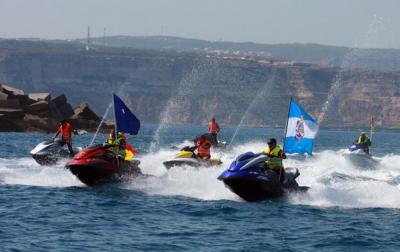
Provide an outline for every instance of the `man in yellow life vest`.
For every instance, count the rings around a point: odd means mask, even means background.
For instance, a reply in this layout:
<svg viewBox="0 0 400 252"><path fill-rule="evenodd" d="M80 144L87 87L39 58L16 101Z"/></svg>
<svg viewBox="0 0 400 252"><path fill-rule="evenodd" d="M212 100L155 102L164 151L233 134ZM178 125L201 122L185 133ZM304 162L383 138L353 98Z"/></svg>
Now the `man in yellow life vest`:
<svg viewBox="0 0 400 252"><path fill-rule="evenodd" d="M366 133L367 132L362 132L357 141L357 143L366 154L369 154L369 148L372 144Z"/></svg>
<svg viewBox="0 0 400 252"><path fill-rule="evenodd" d="M281 146L277 145L276 139L272 138L268 140L268 146L265 148L263 153L264 155L268 155L268 158L265 164L267 169L272 171L275 172L278 178L282 183L284 175L283 159L286 159L286 156Z"/></svg>
<svg viewBox="0 0 400 252"><path fill-rule="evenodd" d="M115 129L112 129L112 130L109 135L106 141L106 144L110 144L111 145L115 144Z"/></svg>
<svg viewBox="0 0 400 252"><path fill-rule="evenodd" d="M124 159L125 159L126 153L126 137L124 133L122 132L118 132L117 139L115 139L115 129L112 129L106 141L106 144L112 145L116 145L116 147L111 147L110 149L114 154L118 154L120 156Z"/></svg>
<svg viewBox="0 0 400 252"><path fill-rule="evenodd" d="M118 146L118 155L121 156L122 159L125 160L126 154L126 146L127 142L126 138L125 133L121 132L118 132L118 134L117 138L116 143Z"/></svg>

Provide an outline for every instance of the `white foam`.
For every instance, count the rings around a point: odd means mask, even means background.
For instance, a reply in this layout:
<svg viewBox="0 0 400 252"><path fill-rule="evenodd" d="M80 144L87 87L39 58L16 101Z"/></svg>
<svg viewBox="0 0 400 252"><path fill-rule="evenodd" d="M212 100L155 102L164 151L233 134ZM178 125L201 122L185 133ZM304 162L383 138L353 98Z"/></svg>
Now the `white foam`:
<svg viewBox="0 0 400 252"><path fill-rule="evenodd" d="M290 201L295 204L302 204L326 207L330 207L335 206L339 207L360 208L371 207L400 208L400 201L398 201L400 194L399 182L395 179L400 177L400 168L395 160L400 161L400 156L387 156L382 158L376 163L375 167L358 167L343 157L340 152L324 151L302 162L291 160L288 162L291 166L295 166L300 169L301 175L298 179L299 184L309 186L310 190L306 194L300 195L290 195Z"/></svg>
<svg viewBox="0 0 400 252"><path fill-rule="evenodd" d="M375 159L377 161L375 167L358 167L344 157L343 149L336 151L323 151L311 157L303 158L290 157L284 161L286 167L297 167L301 174L297 180L300 185L311 187L307 193L289 196L289 203L326 207L364 208L369 207L400 208L400 156L391 154ZM262 142L248 142L231 148L225 151L219 150L213 151L213 155L218 156L222 159L223 165L219 167L207 168L177 167L167 171L162 163L177 154L178 150L164 149L148 154L139 157L141 161L141 168L145 174L149 174L154 176L134 180L122 186L128 189L139 190L151 195L185 196L205 200L240 200L239 197L230 192L221 181L217 180L218 175L227 168L234 158L247 151L261 152L266 144ZM57 187L78 186L83 186L64 166L65 161L53 166L39 166L33 159L28 158L8 159L0 159L0 183L42 186L53 186Z"/></svg>
<svg viewBox="0 0 400 252"><path fill-rule="evenodd" d="M390 155L380 158L376 158L376 167L357 167L343 156L344 150L337 151L324 151L311 157L303 158L290 157L284 161L286 167L298 167L302 175L298 179L299 184L311 187L307 194L289 195L289 203L294 204L301 204L322 207L335 207L358 208L371 207L400 208L400 171L399 166L400 156ZM173 168L168 172L161 163L174 156L177 151L164 149L141 157L141 167L144 173L155 175L155 177L134 181L130 184L129 188L143 191L149 194L168 195L178 195L208 200L241 200L226 188L222 182L217 180L218 175L226 168L236 156L247 151L261 152L266 145L262 142L251 142L235 146L228 152L221 151L215 152L215 155L220 156L224 164L217 168L201 168L197 169L188 167Z"/></svg>
<svg viewBox="0 0 400 252"><path fill-rule="evenodd" d="M57 164L53 166L41 166L35 162L32 158L17 158L15 159L0 159L0 182L4 184L16 184L21 185L42 186L57 187L80 186L82 185L69 171L64 168L65 160L61 161Z"/></svg>

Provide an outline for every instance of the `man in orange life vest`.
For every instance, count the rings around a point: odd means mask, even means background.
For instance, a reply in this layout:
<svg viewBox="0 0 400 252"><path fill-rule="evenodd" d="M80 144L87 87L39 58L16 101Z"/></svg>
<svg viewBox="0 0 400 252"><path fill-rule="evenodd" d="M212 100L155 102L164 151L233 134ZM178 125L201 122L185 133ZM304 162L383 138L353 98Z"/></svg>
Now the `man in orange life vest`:
<svg viewBox="0 0 400 252"><path fill-rule="evenodd" d="M211 157L211 143L206 137L202 136L197 140L196 144L197 150L197 156L203 159L209 160Z"/></svg>
<svg viewBox="0 0 400 252"><path fill-rule="evenodd" d="M219 134L220 128L218 124L215 119L215 117L213 117L209 124L208 130L211 135L212 135L213 139L216 145L218 143L217 136L218 132Z"/></svg>
<svg viewBox="0 0 400 252"><path fill-rule="evenodd" d="M70 123L65 120L61 120L63 121L60 121L60 126L58 130L53 138L53 141L60 133L61 135L61 146L63 146L66 144L67 144L69 152L71 156L74 154L72 147L72 127Z"/></svg>

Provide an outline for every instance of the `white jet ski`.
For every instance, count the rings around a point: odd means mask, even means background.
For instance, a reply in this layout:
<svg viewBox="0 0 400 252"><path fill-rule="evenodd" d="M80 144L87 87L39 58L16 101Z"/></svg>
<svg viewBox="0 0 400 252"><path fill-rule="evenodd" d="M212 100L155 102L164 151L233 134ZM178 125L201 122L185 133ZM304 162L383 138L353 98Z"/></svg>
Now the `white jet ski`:
<svg viewBox="0 0 400 252"><path fill-rule="evenodd" d="M69 152L67 148L67 145L61 146L61 139L58 139L54 140L44 141L38 144L35 148L30 151L30 153L37 163L41 165L52 165L62 158L69 158L71 157ZM74 153L75 153L79 152L82 148L78 147L73 149Z"/></svg>

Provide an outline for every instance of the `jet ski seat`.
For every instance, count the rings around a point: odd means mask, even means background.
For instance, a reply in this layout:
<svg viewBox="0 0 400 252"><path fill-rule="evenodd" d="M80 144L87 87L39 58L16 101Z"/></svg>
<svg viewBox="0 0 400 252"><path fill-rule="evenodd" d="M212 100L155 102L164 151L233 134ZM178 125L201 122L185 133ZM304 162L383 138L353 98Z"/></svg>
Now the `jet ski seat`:
<svg viewBox="0 0 400 252"><path fill-rule="evenodd" d="M300 174L299 170L296 168L290 167L286 167L288 168L284 168L284 180L283 182L284 184L290 181L292 181L296 179Z"/></svg>

